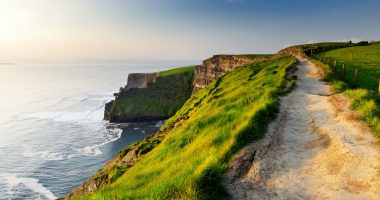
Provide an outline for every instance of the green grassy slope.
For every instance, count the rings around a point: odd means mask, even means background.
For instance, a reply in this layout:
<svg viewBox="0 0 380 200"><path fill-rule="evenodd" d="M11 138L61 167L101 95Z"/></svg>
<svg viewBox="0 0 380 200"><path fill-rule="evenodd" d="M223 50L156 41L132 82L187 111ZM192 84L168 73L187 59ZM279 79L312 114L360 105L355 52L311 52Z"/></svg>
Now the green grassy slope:
<svg viewBox="0 0 380 200"><path fill-rule="evenodd" d="M330 61L336 60L338 73L341 75L342 71L342 64L346 64L346 77L345 81L351 86L354 86L354 73L355 69L358 69L358 81L357 86L365 88L375 92L377 92L378 87L378 83L380 76L380 43L376 43L368 46L361 46L353 47L338 49L318 54L322 57L330 58Z"/></svg>
<svg viewBox="0 0 380 200"><path fill-rule="evenodd" d="M130 89L114 100L112 111L115 115L119 115L127 117L131 119L137 119L145 116L152 117L158 117L167 118L175 114L175 113L191 95L192 91L193 71L194 67L190 66L191 67L184 67L160 72L158 77L156 78L156 82L149 84L147 88L136 88Z"/></svg>
<svg viewBox="0 0 380 200"><path fill-rule="evenodd" d="M266 126L274 118L279 106L278 95L282 93L292 81L286 79L287 70L296 63L296 59L289 57L245 66L226 74L192 96L176 114L165 123L161 130L165 135L159 145L143 157L132 167L113 183L88 196L78 198L81 199L111 199L115 196L119 199L216 199L223 194L219 184L226 169L231 156L246 143L262 136L265 132Z"/></svg>

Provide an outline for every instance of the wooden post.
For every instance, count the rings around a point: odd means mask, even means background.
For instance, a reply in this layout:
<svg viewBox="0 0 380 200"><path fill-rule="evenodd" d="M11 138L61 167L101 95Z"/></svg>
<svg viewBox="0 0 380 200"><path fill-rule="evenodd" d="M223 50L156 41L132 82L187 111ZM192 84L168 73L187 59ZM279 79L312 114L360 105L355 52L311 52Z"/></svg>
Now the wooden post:
<svg viewBox="0 0 380 200"><path fill-rule="evenodd" d="M334 60L333 69L334 69L334 73L336 73L336 60Z"/></svg>
<svg viewBox="0 0 380 200"><path fill-rule="evenodd" d="M353 52L351 52L351 64L353 61Z"/></svg>
<svg viewBox="0 0 380 200"><path fill-rule="evenodd" d="M345 80L345 76L346 72L345 64L343 64L342 67L342 80Z"/></svg>
<svg viewBox="0 0 380 200"><path fill-rule="evenodd" d="M378 94L380 97L380 79L378 82Z"/></svg>
<svg viewBox="0 0 380 200"><path fill-rule="evenodd" d="M355 69L354 82L354 87L357 87L358 73L358 69Z"/></svg>

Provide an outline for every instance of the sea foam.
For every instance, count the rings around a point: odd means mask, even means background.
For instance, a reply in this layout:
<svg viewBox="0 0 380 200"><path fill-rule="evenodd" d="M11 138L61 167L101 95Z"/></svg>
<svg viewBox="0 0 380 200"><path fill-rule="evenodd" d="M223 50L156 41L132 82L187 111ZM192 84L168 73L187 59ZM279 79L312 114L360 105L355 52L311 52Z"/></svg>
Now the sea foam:
<svg viewBox="0 0 380 200"><path fill-rule="evenodd" d="M106 127L105 130L107 133L107 137L105 141L99 144L90 145L83 147L74 147L68 152L64 153L60 152L40 151L36 151L31 148L25 148L24 153L23 151L23 156L28 158L39 157L42 159L50 161L57 161L83 156L89 156L87 157L100 155L102 154L101 147L102 147L109 143L113 142L117 140L121 137L123 131L119 128L113 127L112 128Z"/></svg>
<svg viewBox="0 0 380 200"><path fill-rule="evenodd" d="M21 189L28 189L34 192L35 193L39 194L40 197L37 198L45 198L50 199L52 200L57 198L54 194L40 183L38 179L33 178L29 178L19 177L17 175L13 174L5 173L7 174L0 174L0 177L5 180L6 183L8 188L8 192L11 196L15 196L17 195L17 191Z"/></svg>

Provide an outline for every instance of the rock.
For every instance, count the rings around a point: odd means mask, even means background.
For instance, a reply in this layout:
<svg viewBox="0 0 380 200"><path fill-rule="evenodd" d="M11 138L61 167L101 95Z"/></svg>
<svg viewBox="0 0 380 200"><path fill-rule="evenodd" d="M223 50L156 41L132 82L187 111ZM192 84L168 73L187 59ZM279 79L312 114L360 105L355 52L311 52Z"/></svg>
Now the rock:
<svg viewBox="0 0 380 200"><path fill-rule="evenodd" d="M132 166L138 158L138 152L136 150L132 150L130 151L122 158L121 162L120 162L122 166Z"/></svg>
<svg viewBox="0 0 380 200"><path fill-rule="evenodd" d="M216 55L212 57L203 61L203 64L195 67L195 74L194 80L193 93L194 93L210 84L212 81L220 77L226 73L238 67L260 60L264 60L264 57L251 58L243 56L235 55Z"/></svg>
<svg viewBox="0 0 380 200"><path fill-rule="evenodd" d="M145 88L147 87L149 83L151 83L155 82L156 79L159 74L160 73L132 73L128 75L128 78L127 85L125 88L121 89L121 91L125 91L132 88Z"/></svg>

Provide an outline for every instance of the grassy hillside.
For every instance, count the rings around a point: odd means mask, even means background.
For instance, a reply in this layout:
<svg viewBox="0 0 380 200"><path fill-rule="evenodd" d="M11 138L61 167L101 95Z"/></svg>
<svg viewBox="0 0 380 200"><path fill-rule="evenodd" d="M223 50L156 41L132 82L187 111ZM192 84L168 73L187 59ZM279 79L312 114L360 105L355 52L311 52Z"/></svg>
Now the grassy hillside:
<svg viewBox="0 0 380 200"><path fill-rule="evenodd" d="M358 79L357 86L365 88L375 92L377 92L378 87L378 83L380 76L380 43L376 43L368 46L361 46L345 48L338 49L318 54L322 57L330 58L330 65L334 65L332 63L335 59L337 62L337 71L341 77L342 75L342 64L346 64L346 76L345 80L350 86L354 86L354 73L355 69L358 69Z"/></svg>
<svg viewBox="0 0 380 200"><path fill-rule="evenodd" d="M134 88L122 93L114 102L112 108L112 113L115 115L119 115L131 119L137 119L147 117L160 118L167 118L174 115L177 110L181 108L184 103L190 96L192 91L193 71L193 66L188 67L183 67L160 72L154 83L150 83L147 88Z"/></svg>
<svg viewBox="0 0 380 200"><path fill-rule="evenodd" d="M265 132L267 124L274 118L279 106L278 96L293 84L295 80L287 80L287 72L296 62L296 58L286 57L271 61L248 65L237 69L223 76L191 97L177 113L165 123L161 130L160 144L140 159L135 165L128 169L113 183L88 196L81 197L78 199L111 199L115 196L119 199L217 199L224 193L219 184L226 169L231 156L246 143L261 137Z"/></svg>

